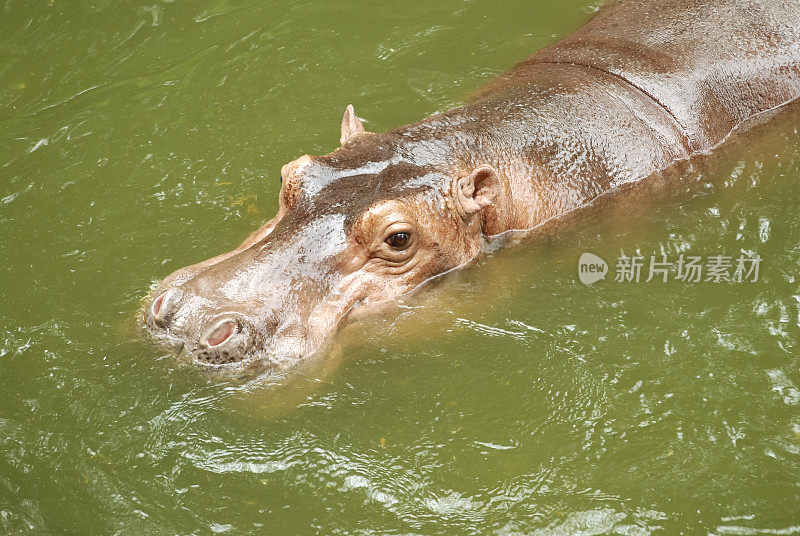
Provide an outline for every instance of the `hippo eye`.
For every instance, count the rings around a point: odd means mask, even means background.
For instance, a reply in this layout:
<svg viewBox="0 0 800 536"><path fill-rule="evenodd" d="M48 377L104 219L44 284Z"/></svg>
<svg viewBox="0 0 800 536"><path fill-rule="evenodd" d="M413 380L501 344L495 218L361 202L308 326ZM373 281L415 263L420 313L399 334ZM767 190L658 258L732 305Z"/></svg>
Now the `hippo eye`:
<svg viewBox="0 0 800 536"><path fill-rule="evenodd" d="M392 235L386 239L386 243L393 248L401 250L407 247L410 241L410 237L409 233L404 232L400 232Z"/></svg>

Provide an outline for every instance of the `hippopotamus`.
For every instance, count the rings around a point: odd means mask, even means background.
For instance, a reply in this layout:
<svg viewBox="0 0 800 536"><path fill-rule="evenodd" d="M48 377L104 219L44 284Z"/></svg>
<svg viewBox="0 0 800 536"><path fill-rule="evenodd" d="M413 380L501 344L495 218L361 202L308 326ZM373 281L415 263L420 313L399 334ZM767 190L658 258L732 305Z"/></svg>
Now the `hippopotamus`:
<svg viewBox="0 0 800 536"><path fill-rule="evenodd" d="M321 350L342 325L406 294L437 277L474 262L499 235L531 231L553 219L586 206L605 194L655 177L678 165L714 151L734 132L759 123L800 96L800 2L781 0L623 0L611 2L575 33L534 54L478 92L461 107L383 133L367 132L351 106L345 109L338 148L323 156L304 155L282 167L278 213L234 250L173 272L152 290L143 309L142 323L156 339L179 347L192 362L214 369L245 368L255 364L272 369L288 369Z"/></svg>

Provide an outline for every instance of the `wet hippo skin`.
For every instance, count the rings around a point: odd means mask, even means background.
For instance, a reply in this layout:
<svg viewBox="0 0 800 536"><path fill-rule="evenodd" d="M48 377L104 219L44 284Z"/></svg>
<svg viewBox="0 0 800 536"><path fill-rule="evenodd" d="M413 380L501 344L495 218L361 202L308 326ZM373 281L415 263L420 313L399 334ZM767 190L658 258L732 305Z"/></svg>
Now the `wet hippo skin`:
<svg viewBox="0 0 800 536"><path fill-rule="evenodd" d="M158 340L174 345L193 362L212 369L238 370L252 366L289 368L320 349L343 323L414 289L430 279L475 260L492 237L510 230L532 229L546 221L585 206L600 195L649 178L715 149L733 132L769 118L772 113L800 97L800 2L769 0L644 0L611 2L579 31L530 57L479 92L464 106L385 133L367 133L350 106L343 117L340 147L325 156L304 156L283 166L278 214L235 250L172 273L153 290L141 317L146 330Z"/></svg>

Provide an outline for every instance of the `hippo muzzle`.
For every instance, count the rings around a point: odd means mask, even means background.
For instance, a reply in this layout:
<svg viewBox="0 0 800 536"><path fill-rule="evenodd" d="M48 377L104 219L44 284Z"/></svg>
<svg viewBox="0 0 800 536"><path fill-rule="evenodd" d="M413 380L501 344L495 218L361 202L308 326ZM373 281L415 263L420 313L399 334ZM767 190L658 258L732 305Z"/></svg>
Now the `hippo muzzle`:
<svg viewBox="0 0 800 536"><path fill-rule="evenodd" d="M161 283L152 293L155 297L144 310L144 322L147 330L158 340L179 348L196 363L208 365L226 365L258 363L269 366L287 366L314 349L325 335L325 329L313 329L317 322L338 324L348 311L330 307L331 295L343 278L337 259L347 244L340 216L328 214L313 219L288 217L262 238L225 256L179 270Z"/></svg>
<svg viewBox="0 0 800 536"><path fill-rule="evenodd" d="M231 312L213 314L210 309L203 310L203 300L195 295L191 295L183 288L177 286L160 293L147 310L146 319L148 329L158 338L176 346L190 354L199 362L214 365L224 365L243 361L244 357L252 353L256 339L252 324L242 315Z"/></svg>

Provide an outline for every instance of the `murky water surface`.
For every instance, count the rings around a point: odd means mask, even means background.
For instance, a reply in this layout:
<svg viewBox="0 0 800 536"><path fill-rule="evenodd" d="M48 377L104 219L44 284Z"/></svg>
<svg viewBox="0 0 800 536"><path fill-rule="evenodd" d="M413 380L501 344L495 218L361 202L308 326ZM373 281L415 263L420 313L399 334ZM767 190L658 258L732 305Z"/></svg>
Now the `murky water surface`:
<svg viewBox="0 0 800 536"><path fill-rule="evenodd" d="M270 3L234 0L182 2L11 2L0 5L0 424L0 534L276 534L795 534L800 532L800 282L800 142L792 125L777 130L768 143L739 148L689 193L610 222L592 224L559 240L507 248L433 287L428 298L387 318L349 328L333 352L340 362L334 370L299 374L291 385L276 391L251 380L218 379L180 367L130 333L131 318L149 285L173 270L233 247L275 211L279 166L302 153L326 153L336 146L343 107L352 102L371 130L385 130L453 106L494 75L580 25L596 7L592 1L441 2ZM619 253L761 256L758 283L613 282ZM577 259L588 250L612 264L608 279L588 288L577 280Z"/></svg>

